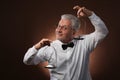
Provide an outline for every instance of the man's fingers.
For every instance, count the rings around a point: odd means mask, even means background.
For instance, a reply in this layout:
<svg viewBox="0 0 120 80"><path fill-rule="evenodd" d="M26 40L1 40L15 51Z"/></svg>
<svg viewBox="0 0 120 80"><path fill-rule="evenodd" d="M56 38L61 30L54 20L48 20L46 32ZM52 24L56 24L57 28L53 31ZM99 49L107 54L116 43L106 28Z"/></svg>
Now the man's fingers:
<svg viewBox="0 0 120 80"><path fill-rule="evenodd" d="M46 40L43 40L43 42L47 42L48 43L52 42L52 41L48 39L44 39Z"/></svg>
<svg viewBox="0 0 120 80"><path fill-rule="evenodd" d="M46 45L50 46L50 43L53 41L48 39L43 39L43 42L42 42L44 46Z"/></svg>
<svg viewBox="0 0 120 80"><path fill-rule="evenodd" d="M46 39L42 39L43 42L48 41L48 42L52 42L52 40Z"/></svg>
<svg viewBox="0 0 120 80"><path fill-rule="evenodd" d="M52 40L48 39L49 42L52 42Z"/></svg>
<svg viewBox="0 0 120 80"><path fill-rule="evenodd" d="M43 43L45 44L43 45L47 45L50 46L50 42L48 41L47 41Z"/></svg>
<svg viewBox="0 0 120 80"><path fill-rule="evenodd" d="M79 19L80 17L85 15L84 9L86 8L84 7L80 7L77 12L77 15Z"/></svg>
<svg viewBox="0 0 120 80"><path fill-rule="evenodd" d="M77 10L77 16L80 17L81 16L80 13L82 12L82 8L79 8L78 12Z"/></svg>
<svg viewBox="0 0 120 80"><path fill-rule="evenodd" d="M73 9L79 10L81 7L77 5L78 6L74 6Z"/></svg>

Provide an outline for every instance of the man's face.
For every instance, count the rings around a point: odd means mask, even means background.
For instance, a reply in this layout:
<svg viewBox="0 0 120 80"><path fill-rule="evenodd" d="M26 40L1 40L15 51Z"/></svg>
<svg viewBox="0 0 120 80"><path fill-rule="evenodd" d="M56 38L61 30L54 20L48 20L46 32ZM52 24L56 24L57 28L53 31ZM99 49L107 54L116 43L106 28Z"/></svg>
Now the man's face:
<svg viewBox="0 0 120 80"><path fill-rule="evenodd" d="M65 43L66 43L72 40L74 36L75 32L75 30L73 30L71 25L71 21L67 19L61 19L59 22L59 23L56 29L56 39L57 39Z"/></svg>

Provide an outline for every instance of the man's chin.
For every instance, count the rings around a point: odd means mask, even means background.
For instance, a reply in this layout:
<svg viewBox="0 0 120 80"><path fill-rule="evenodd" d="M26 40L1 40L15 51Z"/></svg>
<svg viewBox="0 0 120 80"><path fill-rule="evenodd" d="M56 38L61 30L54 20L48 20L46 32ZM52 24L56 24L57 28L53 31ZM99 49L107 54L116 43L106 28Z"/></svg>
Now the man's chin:
<svg viewBox="0 0 120 80"><path fill-rule="evenodd" d="M58 40L64 43L67 43L67 40L60 38L55 38Z"/></svg>
<svg viewBox="0 0 120 80"><path fill-rule="evenodd" d="M59 37L60 38L55 38L58 40L63 41L65 39L63 39Z"/></svg>
<svg viewBox="0 0 120 80"><path fill-rule="evenodd" d="M61 41L63 39L59 38L56 38L56 39Z"/></svg>

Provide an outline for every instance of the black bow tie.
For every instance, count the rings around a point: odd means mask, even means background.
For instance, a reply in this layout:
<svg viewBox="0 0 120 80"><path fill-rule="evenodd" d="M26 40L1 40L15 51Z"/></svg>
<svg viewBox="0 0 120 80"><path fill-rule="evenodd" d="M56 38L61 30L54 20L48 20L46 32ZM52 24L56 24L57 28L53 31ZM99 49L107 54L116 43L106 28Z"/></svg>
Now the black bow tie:
<svg viewBox="0 0 120 80"><path fill-rule="evenodd" d="M67 44L62 44L63 51L64 50L68 48L66 47L73 47L75 45L73 44L75 43L71 42Z"/></svg>

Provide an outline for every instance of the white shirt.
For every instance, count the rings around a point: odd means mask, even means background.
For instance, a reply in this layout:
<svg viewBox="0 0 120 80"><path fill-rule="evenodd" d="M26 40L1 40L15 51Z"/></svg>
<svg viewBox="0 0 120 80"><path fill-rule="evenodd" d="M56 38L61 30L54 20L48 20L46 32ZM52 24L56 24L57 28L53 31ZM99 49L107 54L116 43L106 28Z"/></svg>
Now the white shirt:
<svg viewBox="0 0 120 80"><path fill-rule="evenodd" d="M73 39L72 42L74 43L74 47L73 48L69 47L65 50L63 50L61 46L62 46L63 43L61 41L57 40L53 41L51 44L51 46L47 46L40 48L42 49L36 50L34 46L27 51L24 57L23 63L30 65L35 65L40 63L41 62L48 61L50 65L51 64L56 66L56 68L55 69L51 69L49 70L50 72L51 80L91 80L91 78L89 70L89 58L90 54L101 40L103 40L108 33L108 31L105 25L101 19L93 13L89 18L91 22L94 26L95 27L95 31L92 33L87 35L81 36L84 39L82 40L77 40Z"/></svg>

